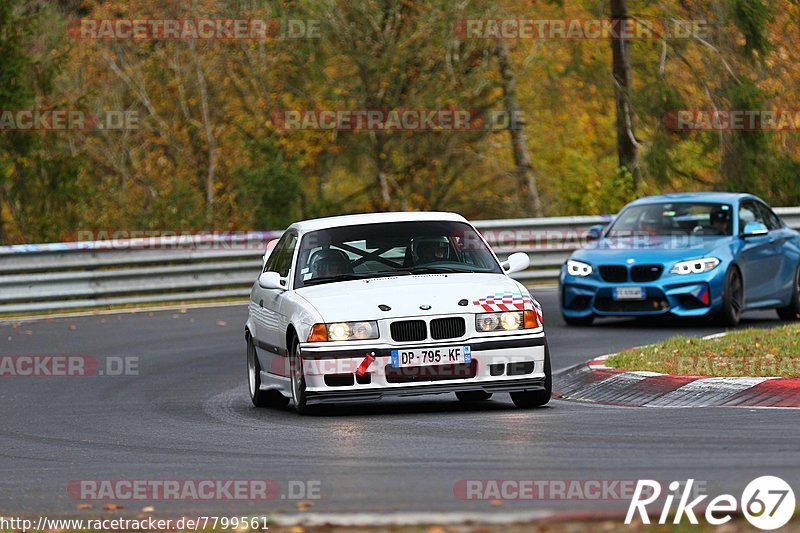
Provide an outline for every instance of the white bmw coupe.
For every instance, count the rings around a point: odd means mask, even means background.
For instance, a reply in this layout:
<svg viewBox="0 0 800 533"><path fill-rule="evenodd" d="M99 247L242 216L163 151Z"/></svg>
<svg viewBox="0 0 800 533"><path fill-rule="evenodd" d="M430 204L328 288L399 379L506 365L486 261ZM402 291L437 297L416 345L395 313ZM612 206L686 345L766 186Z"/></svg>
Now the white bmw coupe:
<svg viewBox="0 0 800 533"><path fill-rule="evenodd" d="M291 398L297 412L306 413L314 404L377 400L382 398L454 392L461 401L483 401L495 394L508 392L517 407L530 408L545 405L551 398L551 367L540 306L523 285L508 276L529 267L529 256L517 252L501 263L475 228L459 214L421 212L364 214L310 220L292 224L266 255L263 270L252 289L245 332L249 389L255 407L286 406Z"/></svg>

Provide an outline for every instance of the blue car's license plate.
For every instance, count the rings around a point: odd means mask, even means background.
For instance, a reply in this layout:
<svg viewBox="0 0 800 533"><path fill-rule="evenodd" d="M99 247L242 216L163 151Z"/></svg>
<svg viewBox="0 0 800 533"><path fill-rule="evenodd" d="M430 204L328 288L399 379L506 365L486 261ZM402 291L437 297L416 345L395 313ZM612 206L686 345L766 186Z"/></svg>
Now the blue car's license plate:
<svg viewBox="0 0 800 533"><path fill-rule="evenodd" d="M613 289L613 297L615 301L630 301L632 300L637 301L646 300L646 289L642 287L619 287Z"/></svg>

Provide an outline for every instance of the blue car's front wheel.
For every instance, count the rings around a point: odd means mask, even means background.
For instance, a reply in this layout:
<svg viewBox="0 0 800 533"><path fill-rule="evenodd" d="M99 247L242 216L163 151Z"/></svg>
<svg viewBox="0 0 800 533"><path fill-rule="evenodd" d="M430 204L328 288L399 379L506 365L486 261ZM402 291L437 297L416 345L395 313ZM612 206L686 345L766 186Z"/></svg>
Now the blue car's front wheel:
<svg viewBox="0 0 800 533"><path fill-rule="evenodd" d="M789 306L777 309L777 312L780 318L784 320L800 320L800 266L796 273L793 288L793 293L791 302Z"/></svg>
<svg viewBox="0 0 800 533"><path fill-rule="evenodd" d="M723 304L717 318L720 324L729 327L735 327L739 324L744 307L744 286L741 271L735 266L731 266L727 272L723 297Z"/></svg>

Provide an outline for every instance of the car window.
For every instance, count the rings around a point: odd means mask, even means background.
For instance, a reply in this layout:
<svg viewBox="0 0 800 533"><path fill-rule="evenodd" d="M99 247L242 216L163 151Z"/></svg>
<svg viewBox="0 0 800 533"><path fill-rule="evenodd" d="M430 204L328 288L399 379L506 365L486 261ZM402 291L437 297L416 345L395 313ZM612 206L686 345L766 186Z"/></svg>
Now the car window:
<svg viewBox="0 0 800 533"><path fill-rule="evenodd" d="M291 266L291 262L297 242L297 234L293 232L285 234L276 245L265 266L265 271L277 272L282 277L287 277Z"/></svg>
<svg viewBox="0 0 800 533"><path fill-rule="evenodd" d="M739 210L739 227L740 233L744 233L745 228L748 223L757 222L767 225L764 219L763 213L758 208L755 202L748 201L742 203Z"/></svg>
<svg viewBox="0 0 800 533"><path fill-rule="evenodd" d="M777 215L766 205L760 202L756 204L762 215L765 224L770 231L781 229L783 225L781 221Z"/></svg>
<svg viewBox="0 0 800 533"><path fill-rule="evenodd" d="M660 203L631 206L622 211L608 231L607 236L614 238L621 238L633 236L678 236L689 235L712 236L732 236L733 208L727 204L677 202L667 203Z"/></svg>
<svg viewBox="0 0 800 533"><path fill-rule="evenodd" d="M466 224L452 221L433 221L429 222L398 222L339 227L310 232L302 237L295 276L295 288L317 283L317 280L345 279L360 279L424 272L469 273L502 273L499 265L489 249L474 229Z"/></svg>

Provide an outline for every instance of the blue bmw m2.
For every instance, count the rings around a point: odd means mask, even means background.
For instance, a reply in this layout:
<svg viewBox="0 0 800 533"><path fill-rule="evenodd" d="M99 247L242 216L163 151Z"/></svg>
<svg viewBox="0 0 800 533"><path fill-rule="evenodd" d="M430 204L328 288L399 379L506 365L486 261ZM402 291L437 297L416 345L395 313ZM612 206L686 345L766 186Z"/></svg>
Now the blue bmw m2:
<svg viewBox="0 0 800 533"><path fill-rule="evenodd" d="M564 265L560 277L560 301L564 320L571 325L589 325L598 317L632 317L665 316L713 319L726 326L737 326L744 311L776 309L781 319L800 320L800 233L789 228L764 201L754 195L727 193L694 193L655 196L639 199L626 206L608 227L599 226L589 229L591 243L574 253Z"/></svg>

